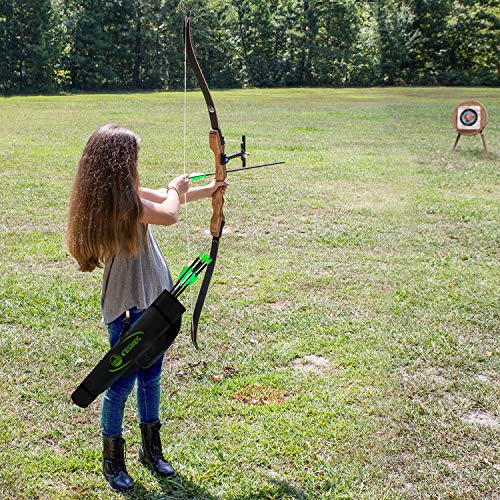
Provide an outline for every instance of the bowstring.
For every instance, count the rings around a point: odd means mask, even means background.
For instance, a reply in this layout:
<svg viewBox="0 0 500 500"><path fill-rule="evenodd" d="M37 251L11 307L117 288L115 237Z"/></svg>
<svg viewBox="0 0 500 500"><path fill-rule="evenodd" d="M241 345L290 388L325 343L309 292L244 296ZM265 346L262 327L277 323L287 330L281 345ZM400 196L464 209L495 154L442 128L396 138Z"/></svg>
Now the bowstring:
<svg viewBox="0 0 500 500"><path fill-rule="evenodd" d="M187 31L185 28L184 33L184 96L183 125L183 173L187 174ZM186 242L186 251L188 256L191 255L188 221L188 212L189 214L187 199L187 194L184 194L184 201L185 221L184 225ZM193 296L190 288L189 288L186 301L192 304L193 300Z"/></svg>

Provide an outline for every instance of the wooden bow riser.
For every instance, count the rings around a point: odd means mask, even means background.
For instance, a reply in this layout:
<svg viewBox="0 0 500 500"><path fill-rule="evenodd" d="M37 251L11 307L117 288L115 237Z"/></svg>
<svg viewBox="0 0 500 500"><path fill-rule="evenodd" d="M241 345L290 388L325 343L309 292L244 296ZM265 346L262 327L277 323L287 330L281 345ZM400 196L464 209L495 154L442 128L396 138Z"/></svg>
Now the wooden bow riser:
<svg viewBox="0 0 500 500"><path fill-rule="evenodd" d="M226 169L226 165L223 160L224 156L224 145L220 130L211 129L209 136L209 144L215 158L215 169L216 173L215 178L216 181L221 181L225 180L227 176ZM212 196L212 203L213 211L210 223L210 231L213 236L218 238L221 236L224 223L223 204L224 206L224 195L221 187L219 187Z"/></svg>

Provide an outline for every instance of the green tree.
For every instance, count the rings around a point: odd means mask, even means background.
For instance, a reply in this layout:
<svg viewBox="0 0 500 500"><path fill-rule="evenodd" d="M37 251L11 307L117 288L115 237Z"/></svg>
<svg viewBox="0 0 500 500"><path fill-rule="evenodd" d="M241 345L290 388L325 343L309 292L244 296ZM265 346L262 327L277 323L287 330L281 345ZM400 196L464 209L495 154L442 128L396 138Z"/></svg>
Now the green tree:
<svg viewBox="0 0 500 500"><path fill-rule="evenodd" d="M497 0L366 0L0 0L0 84L2 92L42 92L67 87L84 90L146 88L181 88L184 83L184 17L187 9L192 11L192 36L198 58L210 87L347 85L398 84L498 84L500 8ZM197 86L193 73L188 71L187 86Z"/></svg>
<svg viewBox="0 0 500 500"><path fill-rule="evenodd" d="M433 84L438 83L446 60L447 42L446 38L448 19L452 11L453 0L412 0L410 4L412 11L412 42L409 46L409 78L412 83L423 84Z"/></svg>
<svg viewBox="0 0 500 500"><path fill-rule="evenodd" d="M456 2L453 14L448 20L446 42L447 40L447 65L444 69L440 81L445 84L472 85L496 85L500 83L499 76L500 46L498 42L500 38L500 7L497 0L468 1Z"/></svg>
<svg viewBox="0 0 500 500"><path fill-rule="evenodd" d="M337 2L314 2L313 9L314 14L309 13L309 18L315 17L314 23L316 34L310 57L311 65L310 75L307 75L307 81L323 84L342 86L353 83L351 74L352 70L351 61L355 54L356 42L359 38L363 21L362 14L367 5L351 0L345 0Z"/></svg>
<svg viewBox="0 0 500 500"><path fill-rule="evenodd" d="M272 3L267 0L233 0L232 4L236 12L235 29L240 57L240 68L242 79L249 85L262 87L274 85L275 81L275 57L274 45L275 39L274 32Z"/></svg>
<svg viewBox="0 0 500 500"><path fill-rule="evenodd" d="M122 88L132 88L133 81L135 46L136 13L134 0L125 0L104 2L97 0L64 0L65 23L71 46L68 56L67 64L71 74L72 87L84 90Z"/></svg>
<svg viewBox="0 0 500 500"><path fill-rule="evenodd" d="M415 33L414 26L414 20L412 11L406 4L392 0L377 0L375 10L378 33L379 55L379 72L382 84L396 84L407 83L409 78L410 64L410 55L414 47L419 45L419 36Z"/></svg>
<svg viewBox="0 0 500 500"><path fill-rule="evenodd" d="M54 68L60 55L60 50L58 26L51 0L0 0L0 26L2 58L0 65L1 83L4 93L11 91L20 92L34 92L51 91L55 88Z"/></svg>
<svg viewBox="0 0 500 500"><path fill-rule="evenodd" d="M347 71L348 77L346 83L352 86L370 86L376 84L380 84L382 80L381 71L381 58L377 18L372 7L368 4L358 12L360 25L357 35L350 48L350 54L348 58Z"/></svg>
<svg viewBox="0 0 500 500"><path fill-rule="evenodd" d="M134 11L134 34L133 53L132 84L133 88L164 88L168 86L168 58L173 56L169 46L170 41L170 25L172 18L176 19L182 27L182 20L176 13L176 6L171 2L153 2L146 0L136 0ZM178 28L179 34L182 28Z"/></svg>
<svg viewBox="0 0 500 500"><path fill-rule="evenodd" d="M106 88L132 88L134 83L133 79L134 63L137 30L137 9L139 2L136 0L120 0L112 2L105 2L105 8L101 8L103 14L102 23L102 27L104 31L104 56L106 72L106 79L105 84Z"/></svg>
<svg viewBox="0 0 500 500"><path fill-rule="evenodd" d="M105 54L106 50L106 43L103 26L103 15L98 8L98 2L94 0L64 0L65 23L70 44L70 48L67 59L67 66L71 75L72 87L82 90L91 90L104 87L107 71Z"/></svg>
<svg viewBox="0 0 500 500"><path fill-rule="evenodd" d="M0 49L2 56L0 59L0 80L2 91L4 95L18 87L18 80L16 77L16 73L18 66L17 60L19 54L16 37L16 24L14 21L14 6L12 1L0 0Z"/></svg>

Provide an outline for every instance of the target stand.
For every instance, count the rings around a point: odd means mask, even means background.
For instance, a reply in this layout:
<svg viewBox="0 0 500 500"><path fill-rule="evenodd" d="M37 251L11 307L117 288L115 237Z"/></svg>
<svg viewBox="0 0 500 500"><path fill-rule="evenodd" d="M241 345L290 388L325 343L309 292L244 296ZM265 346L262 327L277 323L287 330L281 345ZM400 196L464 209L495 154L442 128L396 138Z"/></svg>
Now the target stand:
<svg viewBox="0 0 500 500"><path fill-rule="evenodd" d="M458 134L452 148L452 153L454 153L460 138L462 135L469 136L480 134L483 146L485 156L489 156L483 131L488 122L488 117L486 109L477 101L466 101L459 104L454 110L452 116L452 124Z"/></svg>

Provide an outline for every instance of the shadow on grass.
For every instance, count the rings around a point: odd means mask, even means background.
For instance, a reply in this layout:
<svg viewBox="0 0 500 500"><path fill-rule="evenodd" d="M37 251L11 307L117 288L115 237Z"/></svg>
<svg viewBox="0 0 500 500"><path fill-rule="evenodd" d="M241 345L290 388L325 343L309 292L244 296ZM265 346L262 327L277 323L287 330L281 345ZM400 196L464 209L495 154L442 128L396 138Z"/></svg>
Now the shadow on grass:
<svg viewBox="0 0 500 500"><path fill-rule="evenodd" d="M304 492L298 488L291 485L283 480L268 477L268 481L271 483L269 486L262 488L258 491L236 497L235 500L245 500L268 499L287 499L308 500L308 498Z"/></svg>
<svg viewBox="0 0 500 500"><path fill-rule="evenodd" d="M134 491L130 493L122 493L123 497L134 499L149 499L205 500L220 500L220 497L210 494L205 491L198 485L190 481L178 474L174 479L166 479L158 478L158 483L162 491L153 493L145 489L141 483L136 481ZM258 491L254 491L243 495L235 496L233 500L253 500L265 498L307 500L306 494L301 490L282 480L271 478L267 478L271 484L267 487L262 488Z"/></svg>
<svg viewBox="0 0 500 500"><path fill-rule="evenodd" d="M122 496L133 499L169 499L186 500L190 499L195 500L219 500L218 497L212 495L206 492L198 485L185 478L177 473L177 477L170 479L166 479L157 477L158 484L161 488L161 492L153 492L146 490L139 481L135 481L135 487L133 492L129 493L123 493Z"/></svg>

